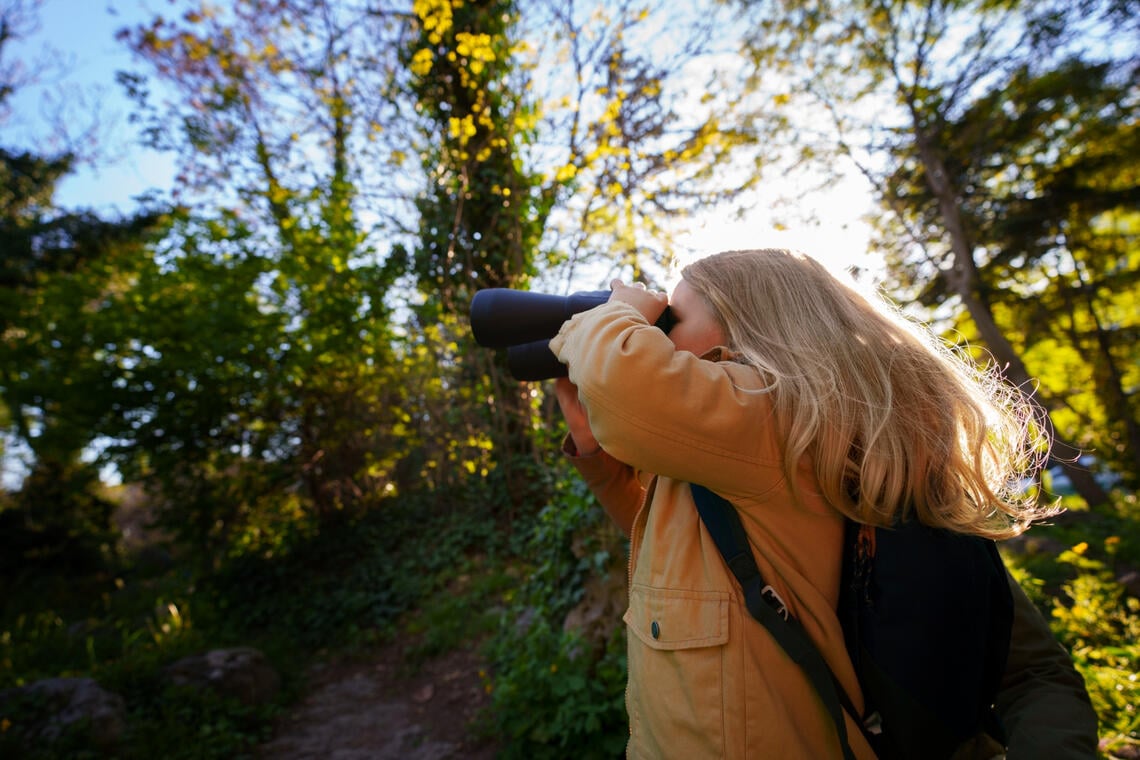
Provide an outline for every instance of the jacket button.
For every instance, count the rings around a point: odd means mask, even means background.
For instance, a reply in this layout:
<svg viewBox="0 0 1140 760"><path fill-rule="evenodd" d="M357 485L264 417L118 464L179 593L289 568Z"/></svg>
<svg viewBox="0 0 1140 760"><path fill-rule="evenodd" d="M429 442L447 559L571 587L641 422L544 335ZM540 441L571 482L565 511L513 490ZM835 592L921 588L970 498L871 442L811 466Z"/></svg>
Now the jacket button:
<svg viewBox="0 0 1140 760"><path fill-rule="evenodd" d="M657 621L651 621L651 634L654 639L659 639L660 635L660 629L659 625Z"/></svg>

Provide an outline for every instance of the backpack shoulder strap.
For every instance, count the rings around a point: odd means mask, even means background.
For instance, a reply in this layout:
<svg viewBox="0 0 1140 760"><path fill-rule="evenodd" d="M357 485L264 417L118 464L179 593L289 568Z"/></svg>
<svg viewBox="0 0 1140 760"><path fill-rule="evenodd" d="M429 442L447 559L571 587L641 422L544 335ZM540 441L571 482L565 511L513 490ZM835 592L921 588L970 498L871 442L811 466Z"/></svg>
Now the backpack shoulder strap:
<svg viewBox="0 0 1140 760"><path fill-rule="evenodd" d="M835 724L845 760L855 760L848 739L841 701L846 702L847 708L858 721L858 714L852 709L846 696L838 686L828 665L798 621L790 617L782 602L763 582L741 521L734 507L725 499L702 486L691 484L694 500L701 519L731 571L741 584L746 606L752 616L764 626L792 660L800 666L814 686Z"/></svg>

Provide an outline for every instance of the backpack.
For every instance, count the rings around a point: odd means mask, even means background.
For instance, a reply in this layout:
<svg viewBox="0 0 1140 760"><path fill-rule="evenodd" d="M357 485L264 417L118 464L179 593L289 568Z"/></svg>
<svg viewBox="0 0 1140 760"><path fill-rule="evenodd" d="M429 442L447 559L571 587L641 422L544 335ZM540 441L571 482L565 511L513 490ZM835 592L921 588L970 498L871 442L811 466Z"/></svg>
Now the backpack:
<svg viewBox="0 0 1140 760"><path fill-rule="evenodd" d="M860 716L807 634L760 575L737 511L727 500L694 483L692 490L700 517L742 588L748 612L765 626L790 657L804 669L834 721L846 760L852 760L842 708L861 722L864 735L881 760L950 758L961 745L984 733L1004 745L1005 734L993 708L1009 648L1013 604L1004 565L993 541L929 527L913 519L888 530L847 520L838 615L867 709Z"/></svg>

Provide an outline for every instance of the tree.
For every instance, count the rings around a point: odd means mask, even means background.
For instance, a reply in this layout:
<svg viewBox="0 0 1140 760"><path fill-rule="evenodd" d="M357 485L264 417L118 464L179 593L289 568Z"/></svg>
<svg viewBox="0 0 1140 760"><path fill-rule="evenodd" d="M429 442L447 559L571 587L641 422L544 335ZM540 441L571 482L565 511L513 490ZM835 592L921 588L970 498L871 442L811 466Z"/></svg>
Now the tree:
<svg viewBox="0 0 1140 760"><path fill-rule="evenodd" d="M165 464L174 464L174 452L196 451L191 473L154 467L141 470L162 478L169 497L181 493L177 484L204 475L214 492L244 480L253 490L229 498L231 518L245 513L274 489L299 493L300 500L287 508L323 521L368 507L393 487L395 465L403 450L406 388L398 373L404 358L392 322L392 289L400 269L387 265L373 243L386 221L366 202L360 186L376 153L371 139L379 130L372 93L383 90L388 70L352 46L374 33L380 50L387 22L364 5L248 0L227 10L190 10L178 22L162 18L120 34L153 69L172 98L164 108L150 108L150 82L138 75L123 76L138 99L153 145L179 151L185 184L180 197L196 208L161 248L135 327L143 336L120 360L147 366L156 377L136 400L145 413L130 439L144 464L159 435ZM156 333L146 315L166 308L168 290L183 314ZM203 200L206 192L227 197L230 209ZM197 336L185 333L188 324L203 325ZM211 529L223 543L230 528Z"/></svg>
<svg viewBox="0 0 1140 760"><path fill-rule="evenodd" d="M732 103L685 102L685 86L700 59L711 56L716 14L703 17L693 11L678 28L675 10L652 12L624 2L582 7L573 2L473 4L427 0L414 4L420 31L408 46L409 86L422 136L417 151L429 183L417 202L420 233L411 257L424 304L418 311L424 328L462 316L477 288L527 286L534 281L554 282L592 264L649 280L667 264L672 250L670 239L687 210L733 198L757 179L752 172L729 181L712 170L750 144L746 131L727 127ZM455 394L494 400L483 409L484 423L501 468L533 456L534 392L510 380L501 359L494 366L477 363L484 356L471 343L460 320L455 339L466 362L456 362ZM675 43L661 30L680 29ZM656 34L656 47L637 45Z"/></svg>
<svg viewBox="0 0 1140 760"><path fill-rule="evenodd" d="M7 558L16 566L46 560L73 563L97 558L109 533L110 505L97 494L98 470L82 456L99 434L99 421L111 406L113 369L104 362L104 333L100 331L109 294L118 286L117 271L131 267L164 220L159 212L144 211L120 220L104 220L89 212L60 210L54 202L56 183L74 169L75 155L68 152L48 156L31 150L0 148L0 408L7 439L20 442L30 453L29 472L3 519ZM9 46L32 28L33 10L22 2L0 4L0 60L4 60ZM7 98L27 82L18 61L0 65L0 113L6 113Z"/></svg>
<svg viewBox="0 0 1140 760"><path fill-rule="evenodd" d="M1025 69L1014 74L1002 90L976 99L960 117L946 124L940 138L946 154L945 165L955 186L972 189L960 201L965 225L979 252L978 278L996 317L1039 383L1037 395L1050 410L1062 434L1128 479L1140 466L1140 408L1135 397L1137 356L1138 245L1137 116L1140 92L1108 64L1070 60L1052 70L1035 73ZM899 169L887 184L889 196L915 228L922 228L937 212L922 171L909 167ZM919 295L926 304L937 305L947 297L945 282L935 280Z"/></svg>
<svg viewBox="0 0 1140 760"><path fill-rule="evenodd" d="M534 51L534 90L542 93L540 121L536 136L540 155L549 156L547 187L558 198L546 229L545 261L575 272L606 264L600 283L619 272L649 283L675 262L674 239L694 212L734 202L759 182L768 156L759 143L765 133L752 124L753 114L742 110L743 89L736 80L736 39L730 19L720 3L646 5L628 1L584 5L567 0L529 7L526 18Z"/></svg>
<svg viewBox="0 0 1140 760"><path fill-rule="evenodd" d="M531 397L526 388L508 377L503 359L480 351L469 338L462 319L475 292L483 288L523 286L535 272L535 256L552 200L540 187L541 177L525 163L521 152L534 135L535 109L519 86L514 33L517 23L516 3L509 1L474 4L424 0L413 4L419 33L410 39L405 54L410 76L407 86L423 132L418 150L423 171L431 179L417 200L419 234L411 253L411 269L424 302L415 310L422 335L440 331L436 346L456 345L439 367L449 394L463 400L446 417L446 425L436 429L448 459L468 462L487 472L487 452L496 453L495 471L504 479L511 504L517 509L529 500L534 483Z"/></svg>
<svg viewBox="0 0 1140 760"><path fill-rule="evenodd" d="M1092 42L1115 19L1124 33L1136 33L1135 15L1129 13L1131 3L1047 3L938 1L926 3L874 0L842 4L776 0L751 5L757 24L749 47L762 72L775 70L789 77L788 86L775 97L807 96L826 117L829 130L801 144L811 150L851 158L875 188L884 205L903 218L903 210L892 206L887 180L902 171L922 176L930 199L924 226L903 225L908 234L890 263L910 281L939 280L947 297L964 309L980 339L1011 382L1029 389L1032 381L1024 360L995 315L995 304L979 273L987 253L978 246L964 216L965 198L977 188L956 185L947 163L946 129L981 96L1004 89L1018 70L1043 71ZM1075 486L1090 504L1104 502L1105 492L1069 453L1077 449L1058 435L1055 448ZM1041 422L1053 428L1053 419L1042 409Z"/></svg>

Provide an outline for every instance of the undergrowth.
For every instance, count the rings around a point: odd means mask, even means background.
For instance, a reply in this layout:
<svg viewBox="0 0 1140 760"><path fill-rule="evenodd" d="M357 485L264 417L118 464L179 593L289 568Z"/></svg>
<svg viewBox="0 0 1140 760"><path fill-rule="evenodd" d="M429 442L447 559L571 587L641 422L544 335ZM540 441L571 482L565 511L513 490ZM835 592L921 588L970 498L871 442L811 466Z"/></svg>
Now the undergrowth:
<svg viewBox="0 0 1140 760"><path fill-rule="evenodd" d="M554 500L537 516L522 555L534 560L524 571L525 580L509 598L497 632L484 649L491 669L483 678L493 703L484 728L503 742L502 758L610 758L622 756L628 734L624 704L626 661L624 630L619 620L613 621L612 634L591 641L579 631L563 626L568 613L581 601L586 581L605 572L615 559L624 567L626 550L622 541L615 541L606 516L576 477L560 480Z"/></svg>
<svg viewBox="0 0 1140 760"><path fill-rule="evenodd" d="M626 562L627 547L614 533L603 513L574 474L554 473L550 503L532 516L516 516L509 531L496 521L477 483L465 489L452 509L413 499L386 504L365 517L282 539L271 552L238 554L209 575L196 576L176 564L159 573L124 564L79 579L44 575L6 579L0 593L0 690L48 677L88 676L126 699L127 732L115 751L96 750L82 725L66 733L54 744L28 743L20 730L46 708L33 700L9 701L0 710L0 756L40 758L235 758L252 756L283 708L303 693L305 665L329 655L364 652L401 630L414 634L409 666L458 647L480 647L488 666L482 675L491 703L479 727L498 741L504 758L616 757L622 754L628 733L624 706L625 638L618 614L604 637L565 625L569 614L581 606L588 583ZM1126 757L1140 746L1140 604L1116 579L1140 564L1140 510L1135 495L1117 495L1110 506L1031 530L1033 541L1005 559L1047 618L1084 677L1100 720L1102 757ZM213 648L241 645L260 648L283 676L283 691L273 703L254 708L201 691L172 686L161 673L174 660Z"/></svg>
<svg viewBox="0 0 1140 760"><path fill-rule="evenodd" d="M441 510L434 504L410 499L387 503L361 518L284 538L270 552L230 557L212 574L197 576L176 565L160 573L140 574L128 563L87 579L73 580L48 576L5 579L0 614L0 690L54 677L90 677L127 702L126 732L114 749L96 748L85 726L77 725L51 743L27 734L27 728L41 725L48 706L25 700L0 700L0 756L38 759L100 757L213 759L247 757L269 736L273 718L302 692L304 666L333 651L347 653L385 640L394 633L401 617L448 588L462 586L464 576L481 575L485 566L496 565L503 541L488 510ZM282 677L283 688L274 702L253 708L206 691L172 685L162 670L184 656L235 645L259 648ZM455 640L428 638L429 646L447 649Z"/></svg>
<svg viewBox="0 0 1140 760"><path fill-rule="evenodd" d="M1140 505L1135 494L1117 494L1109 505L1091 512L1080 512L1057 525L1034 527L1030 535L1053 541L1042 550L1007 556L1007 562L1027 593L1043 611L1059 641L1066 646L1084 680L1100 724L1100 751L1103 758L1140 756L1140 600L1126 592L1118 577L1140 568L1140 538L1135 529L1140 520ZM1050 550L1057 546L1065 547L1059 553Z"/></svg>

